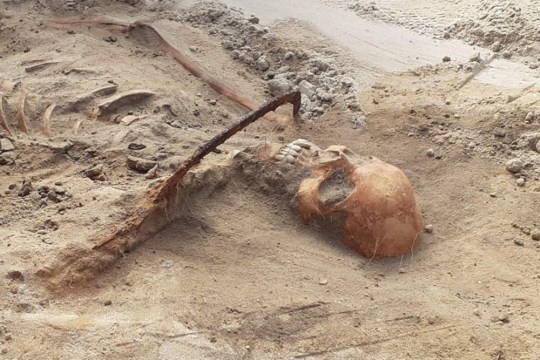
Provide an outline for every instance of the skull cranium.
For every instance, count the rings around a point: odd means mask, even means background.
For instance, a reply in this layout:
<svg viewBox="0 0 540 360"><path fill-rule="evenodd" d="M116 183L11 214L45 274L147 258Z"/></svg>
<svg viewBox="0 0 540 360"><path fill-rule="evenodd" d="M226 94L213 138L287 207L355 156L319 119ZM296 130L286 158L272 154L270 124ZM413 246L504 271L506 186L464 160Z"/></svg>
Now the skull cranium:
<svg viewBox="0 0 540 360"><path fill-rule="evenodd" d="M305 140L299 139L278 150L273 156L274 161L310 168L312 176L302 180L297 193L300 213L305 222L309 222L312 218L337 213L345 214L344 235L343 241L364 257L398 256L410 252L420 241L420 237L423 227L421 214L416 204L413 188L405 175L401 170L374 157L362 158L343 146L332 146L324 150Z"/></svg>

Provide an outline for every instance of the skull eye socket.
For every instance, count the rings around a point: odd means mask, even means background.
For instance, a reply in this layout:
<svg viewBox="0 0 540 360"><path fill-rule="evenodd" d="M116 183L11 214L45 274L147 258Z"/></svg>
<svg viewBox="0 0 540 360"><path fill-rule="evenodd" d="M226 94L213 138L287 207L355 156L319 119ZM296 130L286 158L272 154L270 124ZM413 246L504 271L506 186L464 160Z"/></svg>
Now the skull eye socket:
<svg viewBox="0 0 540 360"><path fill-rule="evenodd" d="M329 175L321 184L319 188L319 194L322 204L326 207L333 207L347 198L355 189L355 185L350 181L349 176L345 169L341 168L331 169Z"/></svg>

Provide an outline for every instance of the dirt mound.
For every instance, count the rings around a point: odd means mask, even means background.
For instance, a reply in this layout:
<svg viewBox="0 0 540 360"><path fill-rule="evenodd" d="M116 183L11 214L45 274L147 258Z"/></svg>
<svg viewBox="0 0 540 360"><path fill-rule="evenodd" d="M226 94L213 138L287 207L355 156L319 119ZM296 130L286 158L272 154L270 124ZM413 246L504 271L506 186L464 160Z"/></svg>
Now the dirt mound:
<svg viewBox="0 0 540 360"><path fill-rule="evenodd" d="M495 52L501 52L506 59L514 55L537 57L540 53L540 28L538 24L540 17L538 9L530 11L526 8L521 8L515 1L499 0L497 1L483 1L476 10L474 18L459 21L447 28L447 36L455 37L464 40L470 44L491 48ZM537 59L529 64L533 68L538 68Z"/></svg>
<svg viewBox="0 0 540 360"><path fill-rule="evenodd" d="M217 2L204 2L196 5L185 14L178 16L181 20L196 27L205 29L211 35L219 38L224 48L229 51L231 58L247 66L254 75L263 79L267 82L268 90L272 95L277 95L297 88L303 93L302 112L304 119L315 119L319 117L332 107L342 108L354 114L359 112L360 108L354 95L355 91L355 85L353 79L347 75L347 70L336 64L332 58L308 49L302 49L282 38L265 26L259 25L259 19L254 16L248 17L238 10Z"/></svg>

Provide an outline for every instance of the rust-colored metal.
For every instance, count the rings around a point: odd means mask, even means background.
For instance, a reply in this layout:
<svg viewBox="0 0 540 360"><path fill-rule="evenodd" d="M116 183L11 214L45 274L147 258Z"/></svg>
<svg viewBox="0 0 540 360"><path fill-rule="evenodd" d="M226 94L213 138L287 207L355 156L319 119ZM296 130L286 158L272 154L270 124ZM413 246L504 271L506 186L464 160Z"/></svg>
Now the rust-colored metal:
<svg viewBox="0 0 540 360"><path fill-rule="evenodd" d="M207 155L232 136L266 114L282 105L289 103L293 104L293 112L296 116L300 108L301 97L299 92L293 92L268 102L256 110L251 112L243 117L239 121L199 147L188 159L183 162L177 171L149 194L133 211L121 227L91 241L95 245L90 248L83 248L67 252L51 265L42 267L36 274L41 277L47 279L47 286L52 290L60 290L66 285L85 281L93 278L101 271L114 263L124 253L146 241L170 223L178 214L179 204L178 199L186 199L187 195L208 185L203 182L194 180L190 181L184 179L185 175ZM213 170L209 169L198 173L193 173L195 179Z"/></svg>

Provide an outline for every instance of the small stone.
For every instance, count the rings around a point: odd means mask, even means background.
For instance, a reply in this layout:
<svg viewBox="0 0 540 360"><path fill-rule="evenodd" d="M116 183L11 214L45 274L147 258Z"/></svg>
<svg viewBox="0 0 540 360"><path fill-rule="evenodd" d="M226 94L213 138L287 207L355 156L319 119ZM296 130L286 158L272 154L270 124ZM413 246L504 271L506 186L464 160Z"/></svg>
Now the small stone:
<svg viewBox="0 0 540 360"><path fill-rule="evenodd" d="M174 264L174 262L170 260L165 260L164 262L163 260L162 267L167 269L171 268Z"/></svg>
<svg viewBox="0 0 540 360"><path fill-rule="evenodd" d="M426 155L429 157L434 157L435 155L435 153L433 149L431 148L426 151Z"/></svg>
<svg viewBox="0 0 540 360"><path fill-rule="evenodd" d="M60 202L62 201L58 198L58 194L56 192L52 191L47 194L47 198L52 201L56 203Z"/></svg>
<svg viewBox="0 0 540 360"><path fill-rule="evenodd" d="M319 281L319 285L326 285L328 284L328 280L326 279L320 279Z"/></svg>
<svg viewBox="0 0 540 360"><path fill-rule="evenodd" d="M398 271L399 271L400 274L406 273L406 270L402 267L400 267Z"/></svg>
<svg viewBox="0 0 540 360"><path fill-rule="evenodd" d="M156 166L157 162L144 159L131 156L127 156L127 166L131 169L139 172L146 173Z"/></svg>
<svg viewBox="0 0 540 360"><path fill-rule="evenodd" d="M540 241L540 230L538 229L536 229L531 232L531 236L532 240L536 241Z"/></svg>
<svg viewBox="0 0 540 360"><path fill-rule="evenodd" d="M116 36L109 36L104 38L104 40L107 42L114 43L118 41L116 40L118 40Z"/></svg>
<svg viewBox="0 0 540 360"><path fill-rule="evenodd" d="M493 52L497 52L496 53L501 51L502 50L502 46L500 42L498 41L496 42L492 45L492 48L491 48Z"/></svg>
<svg viewBox="0 0 540 360"><path fill-rule="evenodd" d="M103 164L99 164L85 170L84 171L85 176L93 180L100 176L103 172Z"/></svg>
<svg viewBox="0 0 540 360"><path fill-rule="evenodd" d="M518 246L524 246L524 242L522 240L518 239L514 239L514 244Z"/></svg>
<svg viewBox="0 0 540 360"><path fill-rule="evenodd" d="M256 66L259 71L267 71L270 67L270 65L268 61L263 57L262 57L258 59L256 63Z"/></svg>
<svg viewBox="0 0 540 360"><path fill-rule="evenodd" d="M104 306L108 306L112 305L112 301L110 300L108 300L104 302Z"/></svg>
<svg viewBox="0 0 540 360"><path fill-rule="evenodd" d="M482 60L480 53L477 53L477 54L470 58L469 61L472 62L476 62L480 63Z"/></svg>
<svg viewBox="0 0 540 360"><path fill-rule="evenodd" d="M1 155L0 156L0 165L10 165L15 163L15 161L10 157L6 155L8 154L3 154Z"/></svg>
<svg viewBox="0 0 540 360"><path fill-rule="evenodd" d="M268 81L267 84L270 91L273 95L280 95L288 92L292 90L294 86L294 85L291 81L281 77L280 78L276 78Z"/></svg>
<svg viewBox="0 0 540 360"><path fill-rule="evenodd" d="M23 197L24 197L30 194L33 189L31 182L27 181L24 181L20 191L19 190L18 196Z"/></svg>
<svg viewBox="0 0 540 360"><path fill-rule="evenodd" d="M274 156L275 160L279 161L283 161L285 159L285 155L282 154L278 154Z"/></svg>
<svg viewBox="0 0 540 360"><path fill-rule="evenodd" d="M294 54L291 52L286 52L283 57L283 58L285 61L289 61L293 59L294 58Z"/></svg>
<svg viewBox="0 0 540 360"><path fill-rule="evenodd" d="M128 115L124 117L119 121L123 124L127 126L128 126L132 123L141 119L141 117L139 116L132 115Z"/></svg>
<svg viewBox="0 0 540 360"><path fill-rule="evenodd" d="M525 118L525 121L528 123L532 123L534 119L534 112L528 112Z"/></svg>
<svg viewBox="0 0 540 360"><path fill-rule="evenodd" d="M138 143L131 143L128 145L128 149L138 151L146 148L146 145Z"/></svg>
<svg viewBox="0 0 540 360"><path fill-rule="evenodd" d="M249 19L248 21L253 24L259 24L259 20L260 21L258 17L252 15Z"/></svg>
<svg viewBox="0 0 540 360"><path fill-rule="evenodd" d="M65 188L64 188L60 186L55 186L54 185L53 190L56 194L62 195L66 194L66 192Z"/></svg>
<svg viewBox="0 0 540 360"><path fill-rule="evenodd" d="M223 47L226 49L233 49L234 46L232 42L228 40L224 40L222 43Z"/></svg>
<svg viewBox="0 0 540 360"><path fill-rule="evenodd" d="M16 270L11 270L13 271L8 271L6 277L11 280L24 281L24 277L22 273L20 271Z"/></svg>
<svg viewBox="0 0 540 360"><path fill-rule="evenodd" d="M15 148L13 144L9 139L5 138L0 138L0 152L6 152L15 150Z"/></svg>
<svg viewBox="0 0 540 360"><path fill-rule="evenodd" d="M235 59L235 60L239 58L241 54L238 50L232 50L230 54L233 59Z"/></svg>
<svg viewBox="0 0 540 360"><path fill-rule="evenodd" d="M431 224L427 224L429 225L426 225L424 230L425 230L426 233L431 233L429 234L433 233L433 225Z"/></svg>
<svg viewBox="0 0 540 360"><path fill-rule="evenodd" d="M512 173L516 173L522 170L523 166L523 162L519 159L517 158L515 158L508 161L507 160L506 167L507 171L511 172Z"/></svg>
<svg viewBox="0 0 540 360"><path fill-rule="evenodd" d="M353 86L354 82L352 78L348 77L343 77L341 80L341 84L344 86L349 88Z"/></svg>
<svg viewBox="0 0 540 360"><path fill-rule="evenodd" d="M211 337L210 340L211 343L216 343L217 342L217 338L215 337Z"/></svg>
<svg viewBox="0 0 540 360"><path fill-rule="evenodd" d="M8 349L6 348L2 348L1 353L3 354L7 354L8 353Z"/></svg>
<svg viewBox="0 0 540 360"><path fill-rule="evenodd" d="M452 59L448 56L444 56L442 59L443 62L450 62L451 60Z"/></svg>
<svg viewBox="0 0 540 360"><path fill-rule="evenodd" d="M481 313L479 309L475 309L473 312L474 315L478 317L480 317Z"/></svg>
<svg viewBox="0 0 540 360"><path fill-rule="evenodd" d="M158 167L157 163L153 168L148 171L145 177L147 178L145 179L152 179L156 178L157 174Z"/></svg>
<svg viewBox="0 0 540 360"><path fill-rule="evenodd" d="M496 198L497 194L493 192L489 194L491 196L489 197Z"/></svg>
<svg viewBox="0 0 540 360"><path fill-rule="evenodd" d="M521 177L517 179L516 182L517 186L522 187L524 186L526 181L525 180L525 179Z"/></svg>
<svg viewBox="0 0 540 360"><path fill-rule="evenodd" d="M310 97L314 94L316 90L316 86L305 80L303 80L298 84L299 90L300 92L305 95L309 97Z"/></svg>
<svg viewBox="0 0 540 360"><path fill-rule="evenodd" d="M210 99L208 102L209 104L214 106L215 105L217 104L217 100L213 99Z"/></svg>
<svg viewBox="0 0 540 360"><path fill-rule="evenodd" d="M189 49L190 51L195 53L196 52L198 51L198 48L194 46L190 46Z"/></svg>

